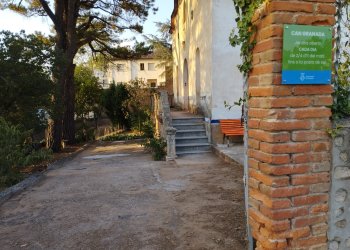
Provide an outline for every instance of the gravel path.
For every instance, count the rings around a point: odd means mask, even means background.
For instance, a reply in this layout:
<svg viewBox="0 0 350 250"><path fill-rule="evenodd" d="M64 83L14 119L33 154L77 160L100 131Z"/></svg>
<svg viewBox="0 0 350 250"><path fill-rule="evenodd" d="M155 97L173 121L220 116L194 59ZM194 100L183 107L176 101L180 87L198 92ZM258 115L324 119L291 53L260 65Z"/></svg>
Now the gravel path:
<svg viewBox="0 0 350 250"><path fill-rule="evenodd" d="M243 171L241 166L227 164L212 154L188 156L179 159L174 163L152 161L150 155L144 152L140 146L132 144L97 143L56 169L47 172L45 177L35 185L5 202L0 207L0 249L7 249L131 249L222 249L239 250L246 249L242 175Z"/></svg>

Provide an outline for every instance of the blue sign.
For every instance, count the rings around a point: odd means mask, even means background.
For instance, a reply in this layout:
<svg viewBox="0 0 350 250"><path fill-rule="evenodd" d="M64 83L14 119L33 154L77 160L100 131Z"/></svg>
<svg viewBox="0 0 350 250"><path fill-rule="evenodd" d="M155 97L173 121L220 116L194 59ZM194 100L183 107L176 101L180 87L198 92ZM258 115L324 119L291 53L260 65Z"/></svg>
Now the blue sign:
<svg viewBox="0 0 350 250"><path fill-rule="evenodd" d="M283 70L282 73L282 80L283 84L331 84L331 78L332 74L331 70Z"/></svg>

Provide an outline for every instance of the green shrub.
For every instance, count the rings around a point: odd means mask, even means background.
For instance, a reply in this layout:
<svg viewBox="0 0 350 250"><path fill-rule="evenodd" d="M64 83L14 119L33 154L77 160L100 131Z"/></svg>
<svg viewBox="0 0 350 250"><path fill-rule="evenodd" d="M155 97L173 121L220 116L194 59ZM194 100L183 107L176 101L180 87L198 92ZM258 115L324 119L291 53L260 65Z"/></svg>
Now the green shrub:
<svg viewBox="0 0 350 250"><path fill-rule="evenodd" d="M20 172L21 168L25 166L36 164L42 161L47 160L51 157L51 151L44 149L35 150L32 143L29 132L25 132L21 131L19 127L9 124L4 118L0 117L0 188L2 188L13 185L22 180L23 176Z"/></svg>
<svg viewBox="0 0 350 250"><path fill-rule="evenodd" d="M153 159L157 161L164 160L166 155L166 147L167 145L165 140L161 138L149 138L143 145L146 149L152 153L152 155Z"/></svg>
<svg viewBox="0 0 350 250"><path fill-rule="evenodd" d="M147 120L142 123L141 130L140 132L144 135L145 138L154 138L154 127L153 122L149 119Z"/></svg>
<svg viewBox="0 0 350 250"><path fill-rule="evenodd" d="M127 140L142 139L146 137L142 134L138 133L126 133L121 132L113 134L104 137L103 136L102 141L116 141Z"/></svg>
<svg viewBox="0 0 350 250"><path fill-rule="evenodd" d="M128 90L126 85L121 83L116 85L113 82L108 89L104 90L102 97L102 104L106 111L106 114L111 121L114 126L118 126L127 130L131 129L130 128L130 117L127 105L128 105L128 101L130 97L130 94Z"/></svg>
<svg viewBox="0 0 350 250"><path fill-rule="evenodd" d="M95 131L96 131L94 127L90 127L84 126L83 127L78 129L76 133L76 142L84 142L91 141L95 140Z"/></svg>
<svg viewBox="0 0 350 250"><path fill-rule="evenodd" d="M350 73L349 69L350 65L350 56L345 51L342 56L344 61L340 63L337 73L338 78L336 78L335 86L333 96L334 101L332 107L332 116L333 120L338 120L350 116L350 103L349 99L350 95L350 82L349 84Z"/></svg>

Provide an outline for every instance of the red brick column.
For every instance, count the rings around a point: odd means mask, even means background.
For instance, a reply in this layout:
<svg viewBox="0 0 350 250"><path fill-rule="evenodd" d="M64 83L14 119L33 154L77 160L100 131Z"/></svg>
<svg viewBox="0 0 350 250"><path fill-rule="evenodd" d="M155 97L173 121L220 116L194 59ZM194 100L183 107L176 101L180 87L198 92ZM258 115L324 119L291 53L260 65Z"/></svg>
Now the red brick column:
<svg viewBox="0 0 350 250"><path fill-rule="evenodd" d="M334 25L335 0L272 0L259 10L254 18L258 28L256 39L257 43L253 55L253 67L248 80L248 91L251 97L248 104L248 154L249 176L249 221L253 236L257 241L257 249L327 249L327 216L330 184L331 146L329 137L325 130L332 127L330 122L331 110L326 107L332 104L332 87L328 85L281 85L281 71L283 24L330 25Z"/></svg>

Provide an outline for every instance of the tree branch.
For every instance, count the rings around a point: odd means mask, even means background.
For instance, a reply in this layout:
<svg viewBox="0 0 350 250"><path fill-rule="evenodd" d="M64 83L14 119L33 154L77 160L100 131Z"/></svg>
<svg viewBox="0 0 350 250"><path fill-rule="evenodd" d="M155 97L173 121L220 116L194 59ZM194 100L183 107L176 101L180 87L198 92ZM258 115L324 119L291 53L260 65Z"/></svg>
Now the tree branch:
<svg viewBox="0 0 350 250"><path fill-rule="evenodd" d="M56 17L51 9L48 4L46 0L39 0L44 10L50 18L56 27L57 24L57 20Z"/></svg>

